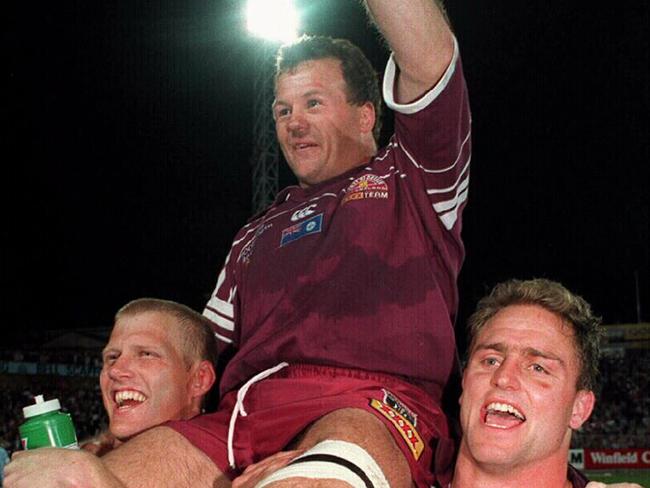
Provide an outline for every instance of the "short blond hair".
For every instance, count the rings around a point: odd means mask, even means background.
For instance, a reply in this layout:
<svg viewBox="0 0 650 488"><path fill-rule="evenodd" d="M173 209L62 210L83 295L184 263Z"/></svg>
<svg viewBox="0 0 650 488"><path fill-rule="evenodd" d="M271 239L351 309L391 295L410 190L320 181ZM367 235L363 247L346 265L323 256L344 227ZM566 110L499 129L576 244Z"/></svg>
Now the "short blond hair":
<svg viewBox="0 0 650 488"><path fill-rule="evenodd" d="M122 317L135 315L148 312L156 312L164 314L174 319L174 324L180 328L180 346L183 357L188 367L197 362L208 359L216 368L217 354L216 340L209 320L197 312L182 304L172 301L153 298L139 298L128 303L119 309L115 316L115 323Z"/></svg>

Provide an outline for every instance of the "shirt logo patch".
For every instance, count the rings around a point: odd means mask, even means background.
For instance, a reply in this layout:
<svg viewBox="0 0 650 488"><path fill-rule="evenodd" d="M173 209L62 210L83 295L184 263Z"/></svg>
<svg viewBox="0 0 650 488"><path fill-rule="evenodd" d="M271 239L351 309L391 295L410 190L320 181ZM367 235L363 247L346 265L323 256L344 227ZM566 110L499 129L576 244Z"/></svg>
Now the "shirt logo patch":
<svg viewBox="0 0 650 488"><path fill-rule="evenodd" d="M342 201L342 205L350 201L369 199L388 199L389 197L388 186L383 179L375 175L368 174L354 180L345 191L346 194Z"/></svg>
<svg viewBox="0 0 650 488"><path fill-rule="evenodd" d="M403 438L416 461L419 459L424 449L424 444L422 439L412 424L403 416L388 405L372 398L369 405L375 409L391 422Z"/></svg>
<svg viewBox="0 0 650 488"><path fill-rule="evenodd" d="M322 228L323 214L321 213L304 221L286 228L282 232L280 246L283 246L299 239L305 236L321 232Z"/></svg>
<svg viewBox="0 0 650 488"><path fill-rule="evenodd" d="M318 205L316 204L312 204L305 208L298 210L292 214L291 221L295 222L304 218L316 212L313 209Z"/></svg>
<svg viewBox="0 0 650 488"><path fill-rule="evenodd" d="M383 402L389 406L404 417L415 427L417 427L417 415L413 412L407 407L399 401L397 397L392 393L385 389L381 389L384 393L384 397Z"/></svg>

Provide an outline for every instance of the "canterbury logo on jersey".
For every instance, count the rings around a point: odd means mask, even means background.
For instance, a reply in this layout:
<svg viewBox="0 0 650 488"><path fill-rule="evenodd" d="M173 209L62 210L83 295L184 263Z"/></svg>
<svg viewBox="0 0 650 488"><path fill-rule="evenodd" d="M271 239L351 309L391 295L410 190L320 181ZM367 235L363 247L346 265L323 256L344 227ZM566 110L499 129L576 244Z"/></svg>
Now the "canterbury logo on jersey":
<svg viewBox="0 0 650 488"><path fill-rule="evenodd" d="M316 204L312 204L305 208L298 210L292 214L291 219L291 221L295 222L304 218L314 213L316 211L312 210L318 205Z"/></svg>

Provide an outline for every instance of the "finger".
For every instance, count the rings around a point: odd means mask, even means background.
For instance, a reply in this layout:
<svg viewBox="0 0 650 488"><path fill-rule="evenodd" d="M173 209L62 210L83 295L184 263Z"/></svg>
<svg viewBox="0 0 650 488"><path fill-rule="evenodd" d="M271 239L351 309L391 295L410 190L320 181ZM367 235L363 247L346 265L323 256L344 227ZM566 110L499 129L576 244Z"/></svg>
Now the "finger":
<svg viewBox="0 0 650 488"><path fill-rule="evenodd" d="M27 451L16 451L12 454L11 459L12 461L18 458L27 454Z"/></svg>

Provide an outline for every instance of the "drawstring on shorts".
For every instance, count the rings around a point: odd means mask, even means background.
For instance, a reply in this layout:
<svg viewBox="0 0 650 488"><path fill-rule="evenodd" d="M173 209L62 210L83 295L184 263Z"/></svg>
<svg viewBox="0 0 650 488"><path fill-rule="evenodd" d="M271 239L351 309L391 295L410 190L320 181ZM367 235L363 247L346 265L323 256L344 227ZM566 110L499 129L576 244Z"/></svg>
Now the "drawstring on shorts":
<svg viewBox="0 0 650 488"><path fill-rule="evenodd" d="M228 460L230 468L234 470L236 467L234 455L234 449L233 445L235 424L239 414L243 417L247 416L243 403L245 397L249 389L253 384L262 380L268 377L289 365L287 362L283 362L273 367L265 370L257 374L248 380L237 392L237 400L233 409L229 423L228 438L228 443L227 447L228 451Z"/></svg>

